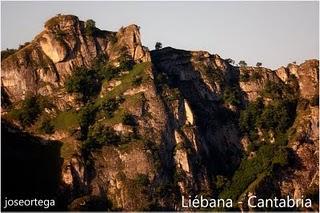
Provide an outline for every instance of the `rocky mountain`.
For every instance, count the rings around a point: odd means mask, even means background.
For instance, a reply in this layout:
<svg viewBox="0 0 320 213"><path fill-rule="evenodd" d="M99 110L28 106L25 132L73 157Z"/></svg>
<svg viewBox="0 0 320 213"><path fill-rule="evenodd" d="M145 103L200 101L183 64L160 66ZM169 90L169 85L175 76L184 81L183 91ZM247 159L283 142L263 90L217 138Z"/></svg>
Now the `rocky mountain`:
<svg viewBox="0 0 320 213"><path fill-rule="evenodd" d="M299 65L293 64L273 70L262 67L234 66L227 60L204 51L191 51L179 50L169 47L151 51L142 45L138 26L132 25L122 28L117 32L104 31L97 28L92 20L84 22L71 15L59 15L45 22L44 30L30 42L18 49L2 55L1 68L2 150L3 194L9 197L29 197L35 194L41 197L53 197L58 201L57 210L183 210L180 197L200 195L212 198L232 198L235 202L234 209L248 210L248 206L238 206L236 201L244 201L252 194L267 198L273 196L284 197L288 195L294 198L309 197L314 201L311 209L317 209L319 178L318 162L319 138L318 103L319 61L314 59Z"/></svg>

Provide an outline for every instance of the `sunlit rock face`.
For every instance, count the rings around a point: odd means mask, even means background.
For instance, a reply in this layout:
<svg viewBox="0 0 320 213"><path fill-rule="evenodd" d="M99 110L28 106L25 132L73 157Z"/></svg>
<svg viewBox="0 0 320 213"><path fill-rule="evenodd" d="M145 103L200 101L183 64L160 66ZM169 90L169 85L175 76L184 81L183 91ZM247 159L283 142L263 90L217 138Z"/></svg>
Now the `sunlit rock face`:
<svg viewBox="0 0 320 213"><path fill-rule="evenodd" d="M64 16L61 15L48 20L45 25L45 29L38 35L34 39L31 43L13 55L2 61L2 77L1 75L2 85L10 95L10 98L14 101L21 100L27 92L32 94L39 93L45 95L54 95L59 88L64 85L65 80L75 68L83 66L90 67L99 55L105 55L108 59L116 61L124 53L130 57L135 61L140 62L150 61L150 57L147 48L142 46L140 38L139 26L131 25L122 29L118 32L100 31L99 35L88 36L85 32L85 23L81 21L75 16L68 15Z"/></svg>

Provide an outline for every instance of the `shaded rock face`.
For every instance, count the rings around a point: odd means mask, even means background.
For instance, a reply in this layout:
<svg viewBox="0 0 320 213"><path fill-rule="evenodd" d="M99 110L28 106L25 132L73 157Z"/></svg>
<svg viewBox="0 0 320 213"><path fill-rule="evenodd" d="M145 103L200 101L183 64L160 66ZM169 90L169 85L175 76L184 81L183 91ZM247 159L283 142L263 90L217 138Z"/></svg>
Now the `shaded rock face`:
<svg viewBox="0 0 320 213"><path fill-rule="evenodd" d="M223 171L225 169L219 168L219 164L225 167L237 165L240 156L237 153L240 148L239 144L238 131L235 124L230 121L224 120L220 120L219 114L226 113L226 116L232 116L232 112L220 102L226 84L230 81L237 78L237 70L233 68L216 55L211 55L206 52L192 52L182 51L166 48L160 51L152 53L152 60L158 72L165 73L168 77L171 87L176 88L180 91L182 100L183 107L185 111L186 121L182 126L177 122L176 126L179 128L186 125L193 133L195 139L190 138L190 142L194 141L194 148L197 152L202 153L206 156L210 156L212 169L216 167L219 170ZM217 157L213 161L211 152L214 152ZM225 156L227 152L234 153L231 155Z"/></svg>
<svg viewBox="0 0 320 213"><path fill-rule="evenodd" d="M298 198L302 196L310 196L319 185L319 171L317 165L319 161L318 155L319 145L318 141L319 139L319 122L318 115L319 111L318 107L309 106L305 108L299 109L297 117L293 126L294 133L289 140L289 146L292 150L293 155L292 156L294 162L293 166L286 171L286 175L281 178L280 188L283 195L289 194L295 198Z"/></svg>
<svg viewBox="0 0 320 213"><path fill-rule="evenodd" d="M14 104L23 99L29 93L52 97L55 107L62 111L68 108L80 114L82 104L73 95L66 92L64 82L78 66L92 67L101 56L105 57L107 62L115 66L119 65L119 60L124 56L144 68L141 72L129 80L131 70L105 82L99 92L99 102L110 96L117 100L123 100L110 118L106 116L95 117L88 128L91 132L97 127L112 129L117 136L127 142L111 144L107 141L99 148L87 150L81 149L87 141L76 138L75 133L69 130L62 133L58 131L51 135L42 133L37 139L53 144L54 157L54 168L51 172L58 175L51 178L46 176L46 181L55 181L52 189L48 189L51 194L63 197L61 209L80 210L181 210L181 195L185 196L203 194L217 197L220 191L217 182L217 176L223 176L231 180L243 157L254 158L255 153L249 150L250 138L241 132L239 126L239 116L249 103L261 98L268 81L283 87L295 85L297 89L292 92L300 98L287 147L290 151L290 164L287 168L279 170L277 176L273 178L267 177L249 186L243 193L267 196L276 194L284 196L290 194L297 198L302 195L313 193L312 189L319 186L317 165L318 159L318 107L310 104L318 92L319 61L311 59L300 65L291 65L274 71L260 67L234 67L217 55L212 55L204 51L188 51L166 48L150 52L142 45L138 26L132 25L113 32L99 30L92 34L87 35L85 23L74 16L57 16L46 22L44 30L28 45L2 61L2 99ZM68 157L61 159L60 145L67 149ZM121 116L125 112L134 122L125 122ZM272 98L262 98L266 106L272 102ZM17 174L10 169L6 181ZM25 128L29 135L36 134L32 128ZM51 116L54 120L56 111L52 110ZM9 159L14 149L5 156ZM79 124L75 132L82 128ZM261 140L262 132L257 140ZM305 105L301 101L308 101ZM136 77L141 77L139 82Z"/></svg>
<svg viewBox="0 0 320 213"><path fill-rule="evenodd" d="M287 82L290 76L291 75L295 76L298 80L300 93L301 97L305 98L306 99L310 99L316 96L318 96L318 92L319 66L319 61L317 60L308 60L301 64L302 65L289 64L288 67L282 67L276 70L277 75L283 82Z"/></svg>
<svg viewBox="0 0 320 213"><path fill-rule="evenodd" d="M33 41L28 45L2 62L2 75L1 77L2 85L9 95L12 101L17 101L22 99L28 93L55 96L55 91L64 85L66 79L76 67L86 66L90 67L99 55L103 55L111 60L117 60L124 53L135 61L139 62L151 60L146 48L142 46L140 39L139 27L134 24L122 29L118 32L99 31L99 35L86 35L84 23L74 16L57 16L46 22L44 31L37 35ZM65 97L54 97L62 100L60 102L66 102L70 105L75 104L72 101L68 102ZM61 105L67 105L62 103Z"/></svg>
<svg viewBox="0 0 320 213"><path fill-rule="evenodd" d="M319 194L318 190L319 186L319 168L318 170L319 157L318 153L319 147L319 122L318 115L319 111L318 107L304 106L297 109L298 114L293 125L289 130L291 133L289 137L288 147L290 151L289 154L289 164L286 168L276 171L278 172L274 178L269 176L248 187L247 191L242 195L241 199L245 205L241 207L242 210L247 211L251 209L246 204L249 196L255 195L259 198L267 199L271 197L284 197L289 196L294 199L307 198L312 200L313 205L310 209L303 208L301 209L308 211L316 211L318 207L318 202ZM252 202L257 204L257 199ZM294 209L298 211L299 207Z"/></svg>
<svg viewBox="0 0 320 213"><path fill-rule="evenodd" d="M319 79L319 61L317 60L309 60L297 67L293 68L289 67L290 72L294 73L294 69L298 68L297 72L297 76L299 84L300 92L301 97L308 99L312 98L319 95L318 91Z"/></svg>
<svg viewBox="0 0 320 213"><path fill-rule="evenodd" d="M265 86L268 81L274 82L280 85L281 79L282 78L286 79L278 72L273 72L272 70L264 68L245 67L243 68L244 67L240 68L240 74L243 75L246 71L248 74L249 78L253 78L253 80L247 81L240 81L240 88L244 91L246 95L246 99L249 101L253 101L255 100L260 96L259 92L261 92ZM278 74L282 77L277 77L279 76L276 74Z"/></svg>

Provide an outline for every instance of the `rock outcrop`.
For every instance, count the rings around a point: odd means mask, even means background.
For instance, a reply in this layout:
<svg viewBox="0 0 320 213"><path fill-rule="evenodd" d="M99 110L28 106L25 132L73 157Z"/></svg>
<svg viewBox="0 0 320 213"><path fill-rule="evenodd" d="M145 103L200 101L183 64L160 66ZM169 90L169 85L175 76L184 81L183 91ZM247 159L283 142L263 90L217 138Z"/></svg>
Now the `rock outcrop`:
<svg viewBox="0 0 320 213"><path fill-rule="evenodd" d="M62 102L66 102L72 106L74 102L68 102L63 94L63 97L56 96L56 91L63 87L66 79L72 72L75 68L83 66L88 67L92 66L101 55L115 62L122 56L127 56L137 62L142 62L149 61L150 57L147 48L142 46L140 38L139 26L131 25L116 32L102 31L98 29L94 35L88 35L85 31L85 23L79 20L76 16L66 15L60 15L51 19L46 22L44 31L37 35L31 43L16 53L3 60L1 68L2 72L1 79L2 84L12 101L19 101L28 93L48 96L52 96Z"/></svg>

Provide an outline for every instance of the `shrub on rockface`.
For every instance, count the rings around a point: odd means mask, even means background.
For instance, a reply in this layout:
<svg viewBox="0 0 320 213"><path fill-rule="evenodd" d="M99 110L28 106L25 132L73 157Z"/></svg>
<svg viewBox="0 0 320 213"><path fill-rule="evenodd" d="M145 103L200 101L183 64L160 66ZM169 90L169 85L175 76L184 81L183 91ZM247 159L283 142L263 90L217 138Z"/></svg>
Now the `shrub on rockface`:
<svg viewBox="0 0 320 213"><path fill-rule="evenodd" d="M97 109L98 108L94 105L92 104L88 104L82 108L80 112L79 118L79 122L81 130L81 139L86 139L88 135L88 131L91 124L92 125L94 123L96 115Z"/></svg>
<svg viewBox="0 0 320 213"><path fill-rule="evenodd" d="M277 168L285 167L288 163L288 149L286 148L288 141L288 130L292 125L296 116L297 101L294 96L286 96L287 90L283 85L279 85L273 82L268 82L262 93L263 98L271 98L274 100L269 103L264 103L263 99L259 98L255 101L249 103L245 109L240 112L239 125L243 135L248 135L250 142L248 149L250 151L255 151L255 156L252 158L244 158L239 167L235 172L232 178L230 186L226 187L220 195L222 197L237 200L239 197L248 187L252 183L256 180L258 181L267 176L272 176ZM275 142L271 144L269 142L273 139L269 137L274 137Z"/></svg>
<svg viewBox="0 0 320 213"><path fill-rule="evenodd" d="M250 139L253 140L255 135L256 129L255 131L256 124L258 121L260 115L261 115L264 105L262 99L258 98L256 101L249 103L246 109L241 111L240 113L239 124L240 128L243 133L248 133Z"/></svg>
<svg viewBox="0 0 320 213"><path fill-rule="evenodd" d="M86 21L85 24L85 34L88 36L93 36L97 30L96 25L94 20L90 19Z"/></svg>
<svg viewBox="0 0 320 213"><path fill-rule="evenodd" d="M81 68L77 68L67 80L65 84L65 87L68 93L76 93L80 96L79 97L83 102L87 102L93 96L97 95L97 94L100 90L101 86L101 82L100 78L95 70L84 68L86 67L79 67Z"/></svg>
<svg viewBox="0 0 320 213"><path fill-rule="evenodd" d="M137 125L136 121L133 115L129 113L125 113L122 119L122 123L126 125L133 126Z"/></svg>
<svg viewBox="0 0 320 213"><path fill-rule="evenodd" d="M15 119L19 120L20 123L24 128L33 124L44 109L44 108L48 108L52 107L51 103L45 97L41 96L27 96L23 101L20 108L16 109L15 109L10 113Z"/></svg>
<svg viewBox="0 0 320 213"><path fill-rule="evenodd" d="M137 184L142 187L147 186L150 182L148 176L144 174L138 174L135 180L136 184Z"/></svg>
<svg viewBox="0 0 320 213"><path fill-rule="evenodd" d="M27 126L31 124L36 120L37 116L41 113L41 109L36 97L34 96L33 96L25 99L23 103L21 108L18 113L18 118L21 123L23 126Z"/></svg>
<svg viewBox="0 0 320 213"><path fill-rule="evenodd" d="M243 82L248 82L250 79L250 75L248 70L243 70L243 72L244 73L240 74L240 81Z"/></svg>
<svg viewBox="0 0 320 213"><path fill-rule="evenodd" d="M156 50L158 50L162 48L162 43L160 42L156 42L155 47Z"/></svg>
<svg viewBox="0 0 320 213"><path fill-rule="evenodd" d="M269 105L265 107L261 115L257 124L261 128L269 130L270 129L276 132L284 132L287 128L291 126L293 121L293 118L291 113L295 113L291 108L290 104L285 101L274 101L276 102L271 105Z"/></svg>
<svg viewBox="0 0 320 213"><path fill-rule="evenodd" d="M119 59L119 64L118 69L122 70L123 71L128 71L132 69L135 64L135 63L130 57L126 56L121 56Z"/></svg>
<svg viewBox="0 0 320 213"><path fill-rule="evenodd" d="M224 189L220 195L221 198L230 198L236 201L239 197L255 179L262 175L273 175L275 167L282 167L288 165L288 152L286 148L275 144L265 144L260 147L256 153L256 156L252 159L243 159L239 167L234 174L231 181L231 184Z"/></svg>
<svg viewBox="0 0 320 213"><path fill-rule="evenodd" d="M238 66L245 67L247 66L247 64L244 60L240 60L238 64L240 65Z"/></svg>
<svg viewBox="0 0 320 213"><path fill-rule="evenodd" d="M296 108L297 102L294 100L286 100L288 99L280 100L276 100L272 103L266 106L265 107L261 99L257 99L256 101L249 103L246 109L241 111L240 114L239 125L242 132L247 134L252 141L256 139L257 129L258 128L265 130L273 130L276 134L281 133L285 133L288 128L292 125L295 117L296 112Z"/></svg>
<svg viewBox="0 0 320 213"><path fill-rule="evenodd" d="M46 119L44 120L43 120L40 127L40 131L41 131L47 134L51 134L54 133L54 126L51 121L50 119Z"/></svg>
<svg viewBox="0 0 320 213"><path fill-rule="evenodd" d="M100 148L104 145L115 145L121 142L121 139L111 128L102 126L103 125L98 125L98 126L94 128L89 130L88 137L86 141L85 141L83 145L83 149L95 149Z"/></svg>
<svg viewBox="0 0 320 213"><path fill-rule="evenodd" d="M13 54L17 52L17 49L9 49L7 48L6 50L2 50L1 53L1 61Z"/></svg>
<svg viewBox="0 0 320 213"><path fill-rule="evenodd" d="M101 104L99 108L104 114L107 118L109 118L113 117L114 113L118 108L120 104L123 100L121 99L111 98L102 103Z"/></svg>
<svg viewBox="0 0 320 213"><path fill-rule="evenodd" d="M231 87L226 87L223 94L223 99L225 103L228 103L232 105L237 106L241 104L241 95L238 89L239 88Z"/></svg>
<svg viewBox="0 0 320 213"><path fill-rule="evenodd" d="M97 57L95 62L91 68L81 67L75 69L66 81L65 84L66 91L70 93L76 93L81 101L85 103L91 100L98 95L101 89L102 83L103 81L107 81L113 78L118 76L120 72L127 71L132 71L134 63L131 59L125 57L121 57L119 62L119 66L115 67L111 65L106 63L106 57L101 55ZM142 82L142 79L138 77L134 83L138 84Z"/></svg>
<svg viewBox="0 0 320 213"><path fill-rule="evenodd" d="M267 81L262 92L262 95L265 97L276 99L281 98L283 94L283 85L279 83L276 83L272 81Z"/></svg>

